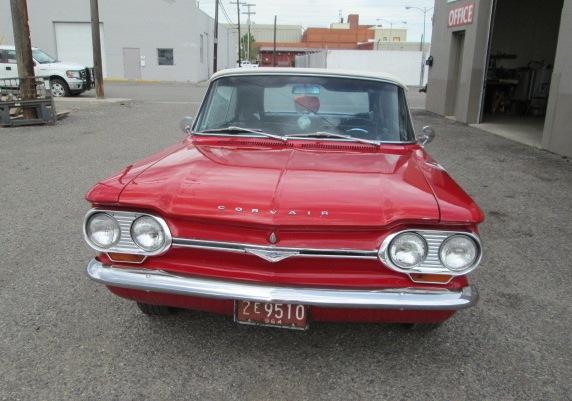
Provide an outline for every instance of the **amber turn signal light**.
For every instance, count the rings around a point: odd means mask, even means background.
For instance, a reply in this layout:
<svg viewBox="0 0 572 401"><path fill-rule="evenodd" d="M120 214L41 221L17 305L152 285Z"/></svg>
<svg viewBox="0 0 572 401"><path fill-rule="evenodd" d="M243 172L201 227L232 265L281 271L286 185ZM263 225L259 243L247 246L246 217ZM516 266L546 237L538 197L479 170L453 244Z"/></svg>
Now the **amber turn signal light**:
<svg viewBox="0 0 572 401"><path fill-rule="evenodd" d="M145 260L146 256L142 255L138 255L119 253L107 253L108 257L113 261L117 262L134 263L141 263Z"/></svg>
<svg viewBox="0 0 572 401"><path fill-rule="evenodd" d="M409 275L414 282L425 283L432 283L445 284L449 282L453 277L449 275L435 274L413 273Z"/></svg>

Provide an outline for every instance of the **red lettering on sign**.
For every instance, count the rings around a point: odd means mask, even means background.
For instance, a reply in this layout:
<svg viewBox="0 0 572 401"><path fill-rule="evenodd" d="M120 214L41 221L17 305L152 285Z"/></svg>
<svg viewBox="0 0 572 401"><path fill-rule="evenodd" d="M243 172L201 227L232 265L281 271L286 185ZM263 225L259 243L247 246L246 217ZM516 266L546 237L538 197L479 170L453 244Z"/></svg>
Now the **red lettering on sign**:
<svg viewBox="0 0 572 401"><path fill-rule="evenodd" d="M464 6L458 7L450 10L448 16L448 27L456 27L465 25L472 24L474 15L474 3L471 3Z"/></svg>

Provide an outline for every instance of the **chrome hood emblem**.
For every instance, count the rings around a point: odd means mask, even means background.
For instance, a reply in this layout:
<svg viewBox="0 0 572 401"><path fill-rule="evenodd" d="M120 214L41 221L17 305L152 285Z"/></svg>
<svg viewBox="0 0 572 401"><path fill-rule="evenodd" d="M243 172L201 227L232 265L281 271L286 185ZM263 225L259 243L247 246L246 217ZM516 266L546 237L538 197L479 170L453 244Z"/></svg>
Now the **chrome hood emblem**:
<svg viewBox="0 0 572 401"><path fill-rule="evenodd" d="M275 232L272 232L269 237L269 239L268 239L271 244L276 244L278 240L277 236Z"/></svg>
<svg viewBox="0 0 572 401"><path fill-rule="evenodd" d="M275 263L293 256L299 255L299 252L295 251L291 251L265 250L260 249L246 248L245 250L246 252L257 256L271 263Z"/></svg>

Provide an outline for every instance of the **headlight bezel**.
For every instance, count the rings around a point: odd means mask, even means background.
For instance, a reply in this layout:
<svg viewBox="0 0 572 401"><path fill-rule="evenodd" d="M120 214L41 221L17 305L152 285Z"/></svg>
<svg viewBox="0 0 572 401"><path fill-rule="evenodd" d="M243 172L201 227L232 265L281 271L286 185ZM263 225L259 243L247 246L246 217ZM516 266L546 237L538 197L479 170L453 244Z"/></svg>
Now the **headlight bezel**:
<svg viewBox="0 0 572 401"><path fill-rule="evenodd" d="M90 247L96 251L109 254L116 253L149 256L158 256L163 254L169 250L172 245L172 236L169 227L164 219L155 214L143 212L136 212L120 210L99 209L95 208L88 211L84 217L83 228L84 238ZM87 223L91 217L97 213L104 213L112 217L118 222L121 232L119 242L110 248L102 248L93 243L88 236L87 229ZM164 243L160 248L154 251L148 251L137 245L131 236L131 227L134 221L143 216L147 216L158 222L162 229L164 234Z"/></svg>
<svg viewBox="0 0 572 401"><path fill-rule="evenodd" d="M467 275L478 267L482 259L483 253L483 249L481 241L478 235L472 231L454 230L420 229L412 228L392 233L385 237L378 251L378 258L384 265L393 270L410 275L414 273L444 275L453 277ZM389 247L396 237L406 233L414 233L424 238L428 246L428 250L424 260L420 263L411 268L404 269L395 264L390 257ZM448 239L458 235L465 236L473 240L476 246L477 256L474 262L466 268L461 270L451 270L444 265L440 258L441 247Z"/></svg>

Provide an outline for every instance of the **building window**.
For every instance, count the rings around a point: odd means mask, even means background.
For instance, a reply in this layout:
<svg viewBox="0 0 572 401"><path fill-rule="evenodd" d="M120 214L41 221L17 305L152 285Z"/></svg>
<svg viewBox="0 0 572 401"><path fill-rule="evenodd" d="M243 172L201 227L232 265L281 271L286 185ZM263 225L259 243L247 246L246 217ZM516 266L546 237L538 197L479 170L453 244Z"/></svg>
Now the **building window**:
<svg viewBox="0 0 572 401"><path fill-rule="evenodd" d="M174 60L173 49L161 48L159 49L158 50L158 65L174 65Z"/></svg>
<svg viewBox="0 0 572 401"><path fill-rule="evenodd" d="M394 37L393 40L393 42L400 42L400 37Z"/></svg>
<svg viewBox="0 0 572 401"><path fill-rule="evenodd" d="M200 36L200 62L203 63L204 63L204 38L202 34Z"/></svg>
<svg viewBox="0 0 572 401"><path fill-rule="evenodd" d="M383 41L386 42L388 41L388 37L383 37Z"/></svg>

